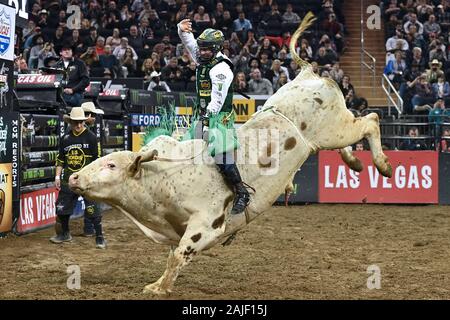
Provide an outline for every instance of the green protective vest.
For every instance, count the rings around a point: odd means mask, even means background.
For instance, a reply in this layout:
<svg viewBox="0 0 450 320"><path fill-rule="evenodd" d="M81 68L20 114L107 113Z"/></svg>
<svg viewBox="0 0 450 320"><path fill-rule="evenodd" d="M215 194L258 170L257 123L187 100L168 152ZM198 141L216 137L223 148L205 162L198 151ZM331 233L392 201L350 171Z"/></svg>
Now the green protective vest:
<svg viewBox="0 0 450 320"><path fill-rule="evenodd" d="M233 71L233 64L227 59L221 56L213 59L210 63L198 66L196 72L197 101L196 105L193 111L195 117L196 116L206 114L206 108L211 100L212 82L209 73L211 69L219 63L226 62L230 67ZM228 89L227 95L223 106L220 112L226 112L228 113L232 111L233 91L233 84L231 84Z"/></svg>

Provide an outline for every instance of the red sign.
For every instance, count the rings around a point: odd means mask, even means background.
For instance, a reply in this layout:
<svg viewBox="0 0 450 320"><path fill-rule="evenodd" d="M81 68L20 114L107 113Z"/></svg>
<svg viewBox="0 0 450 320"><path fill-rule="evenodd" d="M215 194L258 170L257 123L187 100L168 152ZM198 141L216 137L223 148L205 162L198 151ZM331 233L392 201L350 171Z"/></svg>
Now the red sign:
<svg viewBox="0 0 450 320"><path fill-rule="evenodd" d="M20 75L19 73L17 83L20 84L53 84L56 80L56 76L54 75L50 75L30 74L24 74Z"/></svg>
<svg viewBox="0 0 450 320"><path fill-rule="evenodd" d="M33 192L20 195L20 215L17 226L17 231L20 233L24 233L40 228L54 224L56 217L56 209L55 204L58 194L57 188L48 188Z"/></svg>
<svg viewBox="0 0 450 320"><path fill-rule="evenodd" d="M120 90L118 89L105 89L103 92L99 93L99 96L120 96Z"/></svg>
<svg viewBox="0 0 450 320"><path fill-rule="evenodd" d="M373 163L370 151L353 152L362 162L365 169L359 173L349 169L342 159L337 151L320 151L319 156L319 202L340 203L438 203L438 152L432 151L390 151L386 152L392 166L393 174L391 178L382 177Z"/></svg>

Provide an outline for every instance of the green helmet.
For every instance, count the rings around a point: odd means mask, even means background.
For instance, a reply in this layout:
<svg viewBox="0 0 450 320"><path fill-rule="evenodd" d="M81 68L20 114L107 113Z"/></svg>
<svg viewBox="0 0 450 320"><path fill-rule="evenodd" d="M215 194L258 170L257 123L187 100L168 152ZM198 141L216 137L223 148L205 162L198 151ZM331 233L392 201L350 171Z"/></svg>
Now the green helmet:
<svg viewBox="0 0 450 320"><path fill-rule="evenodd" d="M204 30L201 35L197 39L197 43L200 48L204 48L211 49L213 53L213 57L220 51L222 50L225 38L223 33L219 30L209 28ZM213 58L205 59L200 56L199 61L201 63L206 63L208 62Z"/></svg>

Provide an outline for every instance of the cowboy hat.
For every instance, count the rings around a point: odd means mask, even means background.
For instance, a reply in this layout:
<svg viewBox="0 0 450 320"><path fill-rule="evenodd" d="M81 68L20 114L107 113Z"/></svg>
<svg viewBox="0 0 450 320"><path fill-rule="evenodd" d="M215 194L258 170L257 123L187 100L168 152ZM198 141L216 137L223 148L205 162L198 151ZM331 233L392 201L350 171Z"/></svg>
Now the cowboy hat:
<svg viewBox="0 0 450 320"><path fill-rule="evenodd" d="M82 103L81 107L85 113L103 114L104 114L104 111L95 107L95 104L92 102L86 102Z"/></svg>
<svg viewBox="0 0 450 320"><path fill-rule="evenodd" d="M150 78L158 77L162 74L157 72L158 71L154 71L150 74Z"/></svg>
<svg viewBox="0 0 450 320"><path fill-rule="evenodd" d="M433 59L431 63L430 61L430 65L437 65L442 66L442 64L439 60L435 59Z"/></svg>
<svg viewBox="0 0 450 320"><path fill-rule="evenodd" d="M88 119L85 117L85 113L82 107L73 107L69 115L64 115L64 119L67 120L80 121L84 121Z"/></svg>

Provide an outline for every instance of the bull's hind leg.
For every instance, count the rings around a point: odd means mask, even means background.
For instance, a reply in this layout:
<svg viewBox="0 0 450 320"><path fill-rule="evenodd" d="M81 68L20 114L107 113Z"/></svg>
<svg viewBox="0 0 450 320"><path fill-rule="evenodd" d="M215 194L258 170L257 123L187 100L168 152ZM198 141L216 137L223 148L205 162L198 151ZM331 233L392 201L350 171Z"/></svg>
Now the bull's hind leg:
<svg viewBox="0 0 450 320"><path fill-rule="evenodd" d="M379 116L375 113L371 113L364 117L365 123L364 137L368 140L370 147L372 153L373 161L378 170L383 176L390 177L392 176L392 168L387 156L383 152L381 144L381 136L379 126Z"/></svg>
<svg viewBox="0 0 450 320"><path fill-rule="evenodd" d="M340 154L342 159L349 167L351 169L355 171L359 172L363 171L363 167L362 163L352 152L351 146L348 146L348 147L340 149Z"/></svg>
<svg viewBox="0 0 450 320"><path fill-rule="evenodd" d="M165 272L156 282L146 286L143 291L144 293L167 294L171 292L175 282L181 269L191 261L194 255L195 255L218 240L224 232L224 221L225 217L223 213L222 215L211 222L209 220L197 221L189 225L178 246L170 251ZM208 218L208 213L205 213L205 218Z"/></svg>

